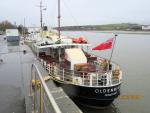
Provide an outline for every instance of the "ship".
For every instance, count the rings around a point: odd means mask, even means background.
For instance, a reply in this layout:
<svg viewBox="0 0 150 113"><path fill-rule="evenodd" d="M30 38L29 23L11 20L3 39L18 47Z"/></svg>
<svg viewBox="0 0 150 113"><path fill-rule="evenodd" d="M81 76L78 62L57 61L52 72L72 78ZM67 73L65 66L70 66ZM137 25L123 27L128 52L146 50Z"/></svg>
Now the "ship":
<svg viewBox="0 0 150 113"><path fill-rule="evenodd" d="M120 89L122 81L122 72L120 66L116 63L112 61L110 63L108 59L107 59L97 56L86 51L91 45L82 37L73 38L65 36L60 36L60 37L56 34L52 34L48 37L44 38L41 39L43 40L32 44L32 49L37 52L36 53L37 57L43 66L48 72L49 74L57 85L63 88L64 91L72 98L80 101L83 103L93 106L107 106L111 104L114 100L116 98L120 95Z"/></svg>
<svg viewBox="0 0 150 113"><path fill-rule="evenodd" d="M36 53L37 57L43 66L47 71L56 85L62 87L62 88L70 98L79 102L85 105L103 107L108 106L120 95L120 91L122 80L122 71L120 66L116 63L112 61L105 58L100 57L88 52L91 45L84 37L73 37L64 36L60 34L60 23L58 23L58 33L56 32L50 31L45 27L41 32L42 36L41 40L39 40L32 44L32 50ZM60 15L58 15L58 20L60 20ZM60 6L60 1L59 4L58 6Z"/></svg>

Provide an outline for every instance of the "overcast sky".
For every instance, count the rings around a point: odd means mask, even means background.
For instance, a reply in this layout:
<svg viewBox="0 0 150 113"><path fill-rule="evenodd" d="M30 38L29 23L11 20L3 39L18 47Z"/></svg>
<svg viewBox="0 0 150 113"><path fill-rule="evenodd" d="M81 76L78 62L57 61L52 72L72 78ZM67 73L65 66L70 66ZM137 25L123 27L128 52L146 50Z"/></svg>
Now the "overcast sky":
<svg viewBox="0 0 150 113"><path fill-rule="evenodd" d="M87 25L100 24L121 23L127 23L125 22L144 24L150 24L150 0L61 0L61 25ZM40 0L0 0L0 21L4 20L8 20L12 22L12 23L23 24L23 19L25 18L27 27L28 26L39 26L40 24L40 15L39 8L36 6L40 4ZM46 25L55 26L57 25L57 0L42 0L44 5L48 6L46 12L44 9L43 14L43 20Z"/></svg>

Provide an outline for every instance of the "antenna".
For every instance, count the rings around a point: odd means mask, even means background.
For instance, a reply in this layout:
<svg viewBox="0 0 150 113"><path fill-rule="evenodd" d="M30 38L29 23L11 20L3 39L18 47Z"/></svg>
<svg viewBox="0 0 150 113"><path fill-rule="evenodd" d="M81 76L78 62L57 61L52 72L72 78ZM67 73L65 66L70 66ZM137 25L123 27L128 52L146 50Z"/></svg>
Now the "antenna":
<svg viewBox="0 0 150 113"><path fill-rule="evenodd" d="M60 10L60 0L58 0L58 30L59 40L60 38L60 17L61 19Z"/></svg>

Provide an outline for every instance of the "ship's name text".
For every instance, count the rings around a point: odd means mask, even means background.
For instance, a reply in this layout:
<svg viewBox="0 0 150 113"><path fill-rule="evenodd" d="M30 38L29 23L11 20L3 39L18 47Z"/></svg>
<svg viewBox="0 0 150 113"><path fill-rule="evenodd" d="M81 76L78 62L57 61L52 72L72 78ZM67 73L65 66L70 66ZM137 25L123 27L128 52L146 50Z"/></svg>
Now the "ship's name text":
<svg viewBox="0 0 150 113"><path fill-rule="evenodd" d="M118 87L110 88L99 89L95 89L95 93L100 94L113 93L120 89L120 86L116 86Z"/></svg>

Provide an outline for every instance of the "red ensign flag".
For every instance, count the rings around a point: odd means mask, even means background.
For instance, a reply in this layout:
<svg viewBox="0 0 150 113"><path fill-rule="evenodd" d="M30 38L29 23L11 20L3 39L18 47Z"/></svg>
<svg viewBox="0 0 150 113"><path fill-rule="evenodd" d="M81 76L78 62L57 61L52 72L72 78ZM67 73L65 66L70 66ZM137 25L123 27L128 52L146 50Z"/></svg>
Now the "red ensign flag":
<svg viewBox="0 0 150 113"><path fill-rule="evenodd" d="M111 49L112 48L113 38L110 39L105 42L104 42L93 48L91 49L94 50L100 50Z"/></svg>

